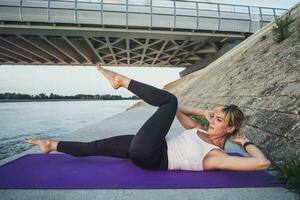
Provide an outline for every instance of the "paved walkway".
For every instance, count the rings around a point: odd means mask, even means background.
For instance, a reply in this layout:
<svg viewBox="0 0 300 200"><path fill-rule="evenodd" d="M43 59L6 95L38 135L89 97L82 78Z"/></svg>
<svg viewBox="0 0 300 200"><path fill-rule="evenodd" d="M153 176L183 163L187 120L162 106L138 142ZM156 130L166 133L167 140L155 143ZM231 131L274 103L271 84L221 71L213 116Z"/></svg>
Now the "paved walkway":
<svg viewBox="0 0 300 200"><path fill-rule="evenodd" d="M253 199L268 200L278 199L283 200L294 200L294 194L283 188L275 188L270 187L266 188L237 188L215 189L141 189L137 190L133 189L101 189L79 190L65 190L61 189L57 190L51 189L47 190L41 189L23 189L0 190L0 195L2 200L7 200L16 199L20 200L24 199L42 199L46 200L51 199L68 199L72 200L87 199L137 199L141 200L152 199L157 199L162 200L167 199L178 200L199 199L216 200L220 199L241 200L251 200ZM60 140L81 141L90 141L106 137L110 137L116 135L135 134L145 121L148 118L155 112L156 107L146 106L127 111L116 115L100 122L78 130L63 137L56 138ZM31 153L40 153L39 148L35 147L22 153L5 159L0 161L0 165L8 162L26 154ZM184 130L177 120L175 120L167 137L178 134ZM239 146L228 142L225 146L225 150L238 151L243 154L246 154Z"/></svg>

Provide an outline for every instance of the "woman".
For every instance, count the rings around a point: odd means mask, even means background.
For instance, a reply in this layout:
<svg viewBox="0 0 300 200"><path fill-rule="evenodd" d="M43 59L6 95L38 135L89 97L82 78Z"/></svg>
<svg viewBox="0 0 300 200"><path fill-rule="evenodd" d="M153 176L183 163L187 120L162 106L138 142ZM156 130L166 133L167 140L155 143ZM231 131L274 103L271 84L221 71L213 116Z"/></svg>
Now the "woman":
<svg viewBox="0 0 300 200"><path fill-rule="evenodd" d="M155 113L147 120L139 130L136 135L122 135L89 142L54 141L52 140L27 140L26 143L38 145L43 152L47 154L52 151L56 151L66 153L75 156L92 156L96 155L116 157L129 159L137 165L143 168L155 170L159 169L174 170L214 170L218 169L229 170L263 170L268 168L271 163L253 143L249 142L247 138L239 134L239 129L242 124L244 118L243 114L237 106L233 105L218 108L211 111L202 111L197 109L178 106L176 96L168 92L134 80L106 69L97 64L97 69L108 79L114 89L124 87L151 105L159 107ZM230 156L223 151L225 142L231 135L235 135L233 141L243 146L251 157L246 157ZM175 137L169 138L165 138L174 119L175 115L186 130L181 134ZM188 116L193 114L206 117L209 121L209 127L207 133L203 127Z"/></svg>

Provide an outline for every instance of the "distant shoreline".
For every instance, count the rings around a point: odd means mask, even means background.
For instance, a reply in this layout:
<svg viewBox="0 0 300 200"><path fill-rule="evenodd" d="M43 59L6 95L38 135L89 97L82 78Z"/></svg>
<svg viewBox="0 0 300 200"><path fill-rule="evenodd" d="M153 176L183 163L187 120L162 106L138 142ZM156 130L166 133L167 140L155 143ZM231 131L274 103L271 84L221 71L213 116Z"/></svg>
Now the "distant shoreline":
<svg viewBox="0 0 300 200"><path fill-rule="evenodd" d="M25 102L48 102L65 101L109 101L114 100L114 101L118 100L116 101L123 100L141 100L139 99L105 99L107 100L101 99L33 99L35 100L31 99L18 99L6 100L0 99L0 103L8 103Z"/></svg>

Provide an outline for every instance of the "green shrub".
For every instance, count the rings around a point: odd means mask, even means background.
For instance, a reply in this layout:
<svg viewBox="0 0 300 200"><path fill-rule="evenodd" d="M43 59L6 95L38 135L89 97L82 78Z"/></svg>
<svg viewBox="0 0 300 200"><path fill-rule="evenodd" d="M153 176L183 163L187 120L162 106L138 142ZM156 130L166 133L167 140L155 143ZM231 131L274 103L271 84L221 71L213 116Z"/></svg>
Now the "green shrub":
<svg viewBox="0 0 300 200"><path fill-rule="evenodd" d="M276 43L280 43L281 42L287 38L291 35L291 33L289 29L290 24L294 22L296 20L291 18L290 13L285 17L276 17L275 20L275 25L274 25L272 30L273 34L273 39Z"/></svg>
<svg viewBox="0 0 300 200"><path fill-rule="evenodd" d="M193 115L192 118L193 119L199 123L203 126L206 131L208 128L209 123L208 122L206 119L206 118L199 116Z"/></svg>
<svg viewBox="0 0 300 200"><path fill-rule="evenodd" d="M287 156L286 155L284 161L281 163L273 164L273 167L276 172L276 179L280 180L281 181L285 181L287 184L287 188L294 192L296 192L298 196L298 200L300 197L300 159L298 156L291 154Z"/></svg>

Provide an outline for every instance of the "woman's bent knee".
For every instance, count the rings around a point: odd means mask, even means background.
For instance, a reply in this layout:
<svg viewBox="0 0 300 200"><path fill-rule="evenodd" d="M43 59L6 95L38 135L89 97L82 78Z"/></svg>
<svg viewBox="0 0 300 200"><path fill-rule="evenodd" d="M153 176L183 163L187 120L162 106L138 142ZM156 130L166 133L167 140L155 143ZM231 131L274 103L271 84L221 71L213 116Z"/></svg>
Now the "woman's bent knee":
<svg viewBox="0 0 300 200"><path fill-rule="evenodd" d="M173 94L171 93L170 93L170 96L169 103L173 105L174 107L174 109L175 107L177 111L178 101L177 97Z"/></svg>

